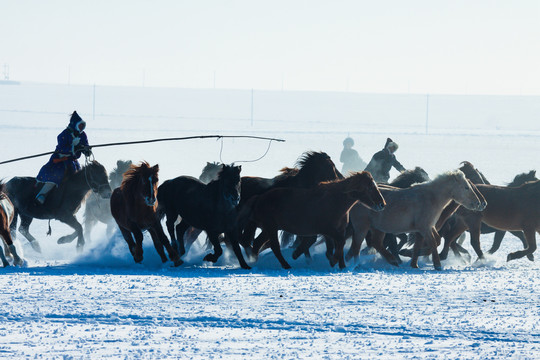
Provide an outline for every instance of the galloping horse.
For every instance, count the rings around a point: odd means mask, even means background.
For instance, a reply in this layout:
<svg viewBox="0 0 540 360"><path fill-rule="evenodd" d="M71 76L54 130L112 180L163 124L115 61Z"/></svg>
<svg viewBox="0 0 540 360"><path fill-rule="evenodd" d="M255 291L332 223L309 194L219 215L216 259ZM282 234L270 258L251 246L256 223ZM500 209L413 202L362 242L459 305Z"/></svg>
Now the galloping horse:
<svg viewBox="0 0 540 360"><path fill-rule="evenodd" d="M121 186L113 191L110 204L112 215L118 225L123 236L136 263L140 263L143 259L143 249L142 247L143 235L142 231L148 230L152 238L155 247L163 262L167 262L167 258L163 248L167 249L170 258L176 267L183 263L178 254L172 247L163 231L158 217L156 211L158 206L156 197L159 166L156 165L152 167L146 162L141 162L139 166L131 165L128 171L124 173L123 180Z"/></svg>
<svg viewBox="0 0 540 360"><path fill-rule="evenodd" d="M35 251L42 252L38 242L30 233L29 228L33 218L44 219L56 219L72 227L77 232L77 250L82 251L85 243L82 226L77 220L75 215L87 193L91 190L104 198L109 198L111 194L111 189L109 185L105 168L96 161L91 161L79 171L66 177L58 188L49 195L43 205L37 205L34 200L38 185L34 177L15 177L6 183L6 189L15 209L14 219L11 225L11 232L14 236L19 214L22 220L19 230L30 243ZM63 242L61 237L58 242Z"/></svg>
<svg viewBox="0 0 540 360"><path fill-rule="evenodd" d="M343 179L343 175L338 170L328 154L321 152L308 151L302 154L297 161L294 168L290 168L286 167L280 170L281 174L271 179L256 177L242 177L240 209L252 196L261 194L271 189L276 188L288 187L297 188L311 188L324 181L330 181L338 179ZM242 245L248 250L251 245L257 228L253 222L248 222L243 228L241 240ZM305 240L315 242L316 236Z"/></svg>
<svg viewBox="0 0 540 360"><path fill-rule="evenodd" d="M14 207L5 192L5 184L0 182L0 237L2 238L6 255L0 245L0 258L2 261L4 267L10 266L6 256L7 255L13 257L14 265L22 265L25 261L20 258L13 243L10 230L10 225L14 216Z"/></svg>
<svg viewBox="0 0 540 360"><path fill-rule="evenodd" d="M440 262L437 251L437 244L441 240L434 227L441 214L442 210L453 200L469 209L482 210L484 205L475 192L474 185L467 180L460 170L440 175L432 181L419 184L403 189L387 187L380 187L381 191L387 202L387 206L383 212L373 212L361 206L355 206L350 213L350 220L354 228L353 242L347 255L347 259L358 255L362 242L368 230L372 230L372 244L377 250L389 263L398 266L398 261L382 244L385 233L391 233L398 234L402 233L419 232L422 238L427 240L432 250L434 267L441 270ZM416 241L411 267L417 267L418 251L421 245L421 241Z"/></svg>
<svg viewBox="0 0 540 360"><path fill-rule="evenodd" d="M277 231L281 229L298 235L309 236L315 236L321 234L333 240L335 248L333 257L329 259L332 267L339 261L340 268L344 268L343 249L345 242L345 232L348 222L349 209L359 202L375 211L382 211L386 204L370 173L366 172L359 172L345 179L321 183L308 189L298 188L276 188L256 196L249 200L241 211L239 217L239 222L246 218L250 220L262 229L262 234L269 238L270 246L283 268L287 269L291 267L281 254ZM253 251L257 254L263 243L255 242ZM326 256L331 256L328 250Z"/></svg>
<svg viewBox="0 0 540 360"><path fill-rule="evenodd" d="M223 165L217 180L205 184L199 180L188 176L181 176L174 179L165 181L158 190L159 215L166 215L167 228L173 244L181 253L185 253L184 238L185 231L191 226L205 231L214 247L214 253L207 254L204 258L205 261L217 262L222 253L220 244L219 235L225 233L242 268L247 269L251 268L245 262L238 243L239 231L237 224L237 209L240 199L240 176L241 166ZM180 214L182 221L175 227L175 222Z"/></svg>
<svg viewBox="0 0 540 360"><path fill-rule="evenodd" d="M440 258L444 260L447 258L449 248L452 248L456 255L465 254L470 257L469 253L458 245L456 240L465 231L469 229L466 219L469 215L469 211L465 209L459 208L445 224L440 230L440 234L444 239L444 247L440 254ZM487 253L493 253L498 249L506 231L497 229L482 222L480 230L481 234L495 233L494 240L492 247ZM536 171L531 171L528 173L518 174L511 183L506 186L511 187L516 187L521 185L528 181L538 180L535 175ZM521 240L525 248L527 248L528 243L524 236L522 231L512 231L510 232ZM534 259L534 255L531 253L526 255L532 262ZM489 184L489 182L484 182L484 184Z"/></svg>
<svg viewBox="0 0 540 360"><path fill-rule="evenodd" d="M89 194L86 198L85 204L84 221L84 236L86 240L90 239L91 230L97 222L101 222L107 225L106 233L109 238L112 236L116 228L116 223L110 211L110 200L107 198L92 196ZM109 175L109 184L112 190L113 190L120 186L122 181L123 173L128 170L132 163L130 160L127 161L117 160L117 166ZM58 244L64 244L72 242L77 237L77 233L75 231L73 234L64 236L58 240Z"/></svg>
<svg viewBox="0 0 540 360"><path fill-rule="evenodd" d="M509 187L480 184L476 186L488 202L486 209L481 212L468 211L464 209L457 210L462 221L462 227L456 230L449 237L449 241L445 243L443 254L447 253L450 242L465 230L469 230L471 237L471 244L479 258L483 258L483 253L481 249L479 240L482 222L495 229L507 231L523 231L526 242L525 249L508 254L507 261L533 254L537 247L535 233L540 231L540 180L523 183L520 187Z"/></svg>

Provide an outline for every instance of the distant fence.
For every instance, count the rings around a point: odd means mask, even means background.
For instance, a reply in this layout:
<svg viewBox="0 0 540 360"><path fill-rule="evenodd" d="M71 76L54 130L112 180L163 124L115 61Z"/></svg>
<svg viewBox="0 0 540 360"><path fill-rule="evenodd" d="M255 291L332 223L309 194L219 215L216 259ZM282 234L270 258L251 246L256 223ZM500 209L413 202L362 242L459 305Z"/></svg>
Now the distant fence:
<svg viewBox="0 0 540 360"><path fill-rule="evenodd" d="M117 122L119 127L169 126L173 128L185 128L195 124L204 128L226 128L229 123L242 124L255 131L269 131L286 128L290 129L339 132L368 132L383 128L387 132L439 133L444 132L473 132L540 133L540 96L503 96L388 94L369 94L342 92L312 92L286 91L120 87L70 85L22 84L18 85L0 85L0 125L37 127L45 121L58 121L64 123L67 115L74 110L95 121Z"/></svg>

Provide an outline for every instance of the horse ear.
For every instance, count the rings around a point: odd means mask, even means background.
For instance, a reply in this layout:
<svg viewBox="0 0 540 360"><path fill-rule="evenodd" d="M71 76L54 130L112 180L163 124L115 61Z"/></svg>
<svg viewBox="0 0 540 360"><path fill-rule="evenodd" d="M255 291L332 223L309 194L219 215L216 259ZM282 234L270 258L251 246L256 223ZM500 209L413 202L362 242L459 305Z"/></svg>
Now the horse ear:
<svg viewBox="0 0 540 360"><path fill-rule="evenodd" d="M160 171L159 170L159 164L157 164L153 166L152 169L153 170L156 172Z"/></svg>

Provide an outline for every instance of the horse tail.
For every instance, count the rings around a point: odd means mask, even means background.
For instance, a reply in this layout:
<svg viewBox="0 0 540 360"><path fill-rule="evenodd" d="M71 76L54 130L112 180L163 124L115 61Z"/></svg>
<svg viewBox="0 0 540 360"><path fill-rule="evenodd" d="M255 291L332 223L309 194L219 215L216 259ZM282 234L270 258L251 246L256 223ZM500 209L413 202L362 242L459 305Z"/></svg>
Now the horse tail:
<svg viewBox="0 0 540 360"><path fill-rule="evenodd" d="M48 236L50 236L52 234L52 230L50 225L51 219L49 219L48 224L48 230L46 234Z"/></svg>

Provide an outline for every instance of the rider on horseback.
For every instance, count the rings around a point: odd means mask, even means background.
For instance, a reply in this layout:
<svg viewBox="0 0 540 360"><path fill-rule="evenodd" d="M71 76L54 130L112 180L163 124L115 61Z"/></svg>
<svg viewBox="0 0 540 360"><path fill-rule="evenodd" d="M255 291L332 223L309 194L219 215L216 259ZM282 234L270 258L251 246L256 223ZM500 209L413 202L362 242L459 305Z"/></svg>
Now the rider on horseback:
<svg viewBox="0 0 540 360"><path fill-rule="evenodd" d="M47 163L41 169L36 179L44 184L36 197L36 203L43 205L48 193L55 187L59 185L66 174L74 173L82 168L77 160L81 155L90 156L91 152L87 137L84 131L86 124L84 120L74 111L71 117L70 122L66 129L59 134L57 138L58 143L54 152Z"/></svg>

